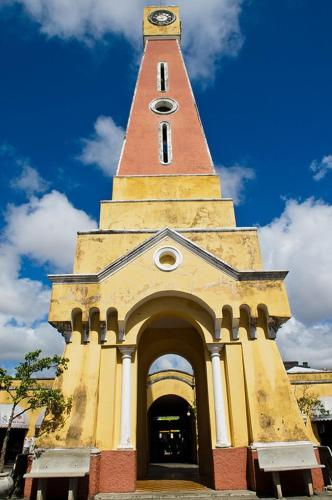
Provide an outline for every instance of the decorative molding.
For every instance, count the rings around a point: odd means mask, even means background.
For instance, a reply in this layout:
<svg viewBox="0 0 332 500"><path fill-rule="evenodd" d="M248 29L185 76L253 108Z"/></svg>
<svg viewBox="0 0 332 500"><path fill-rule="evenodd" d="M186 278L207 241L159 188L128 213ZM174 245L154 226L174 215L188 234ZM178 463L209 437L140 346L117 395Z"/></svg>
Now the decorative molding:
<svg viewBox="0 0 332 500"><path fill-rule="evenodd" d="M258 232L256 227L216 227L206 228L194 227L192 228L174 228L172 229L178 233L213 233L218 232L222 233L235 232ZM102 230L102 229L90 231L83 231L76 233L79 235L101 235L124 234L156 234L160 231L157 229L153 229L149 228L141 229L127 228L129 229L118 229Z"/></svg>
<svg viewBox="0 0 332 500"><path fill-rule="evenodd" d="M257 325L257 318L252 317L250 313L249 314L249 338L252 340L256 340L257 338L257 329L256 331Z"/></svg>
<svg viewBox="0 0 332 500"><path fill-rule="evenodd" d="M121 354L123 360L125 358L129 358L131 359L132 354L135 352L136 348L136 346L130 345L126 346L117 346Z"/></svg>
<svg viewBox="0 0 332 500"><path fill-rule="evenodd" d="M126 175L116 175L116 178L133 178L137 177L141 178L144 177L148 178L165 177L173 177L171 178L178 177L215 177L220 178L220 175L219 175L215 173L192 173L188 174L184 173L178 174L168 174L164 173L166 174L156 174L150 175L146 174L138 175L140 174Z"/></svg>
<svg viewBox="0 0 332 500"><path fill-rule="evenodd" d="M99 325L100 329L100 343L102 343L106 342L107 330L107 322L105 321L100 321Z"/></svg>
<svg viewBox="0 0 332 500"><path fill-rule="evenodd" d="M173 199L166 198L164 199L158 198L156 199L144 199L122 200L101 200L99 204L113 204L130 203L134 203L155 202L153 203L160 202L186 202L184 203L193 202L204 202L208 201L215 202L229 202L234 200L231 198L192 198L188 199L184 198L171 198Z"/></svg>
<svg viewBox="0 0 332 500"><path fill-rule="evenodd" d="M146 251L158 243L166 237L169 237L185 248L237 281L284 280L289 271L239 271L200 247L177 232L169 228L165 228L133 249L116 260L97 274L69 274L47 275L52 283L100 283Z"/></svg>
<svg viewBox="0 0 332 500"><path fill-rule="evenodd" d="M167 246L159 249L154 253L153 260L156 267L163 271L169 272L174 270L178 268L181 264L183 259L181 252L177 249L173 247ZM168 255L174 258L174 263L169 265L161 263L161 260L163 257Z"/></svg>
<svg viewBox="0 0 332 500"><path fill-rule="evenodd" d="M82 325L82 339L83 343L88 343L90 342L89 337L89 322L83 322Z"/></svg>
<svg viewBox="0 0 332 500"><path fill-rule="evenodd" d="M221 338L221 332L222 318L215 318L215 335L214 333L215 340L220 340Z"/></svg>
<svg viewBox="0 0 332 500"><path fill-rule="evenodd" d="M305 380L299 381L290 379L290 384L293 385L306 385L311 384L309 385L328 384L332 384L332 379L323 379L316 381L318 380ZM288 375L292 375L292 374L287 372ZM299 374L294 374L297 375Z"/></svg>
<svg viewBox="0 0 332 500"><path fill-rule="evenodd" d="M234 318L233 316L232 321L232 340L239 340L239 330L240 318Z"/></svg>
<svg viewBox="0 0 332 500"><path fill-rule="evenodd" d="M210 354L211 358L215 356L218 356L220 359L220 354L224 346L224 344L206 344L208 350Z"/></svg>
<svg viewBox="0 0 332 500"><path fill-rule="evenodd" d="M286 442L254 442L250 444L250 448L252 449L263 448L272 448L277 446L288 447L304 445L313 445L313 443L309 441L288 441Z"/></svg>
<svg viewBox="0 0 332 500"><path fill-rule="evenodd" d="M160 381L167 380L176 380L185 383L191 387L192 388L196 387L195 386L195 383L191 382L188 380L180 376L172 375L169 376L165 375L163 376L157 377L152 380L148 381L147 380L146 386L148 387Z"/></svg>
<svg viewBox="0 0 332 500"><path fill-rule="evenodd" d="M278 331L282 326L285 321L283 318L279 318L274 316L269 316L267 323L268 337L271 339L276 339L277 333Z"/></svg>
<svg viewBox="0 0 332 500"><path fill-rule="evenodd" d="M125 337L125 328L126 324L125 320L118 320L118 341L120 342L124 341Z"/></svg>
<svg viewBox="0 0 332 500"><path fill-rule="evenodd" d="M72 326L71 322L67 321L63 321L65 322L56 322L58 323L51 325L55 327L60 334L64 337L66 344L72 343L71 342L72 330Z"/></svg>

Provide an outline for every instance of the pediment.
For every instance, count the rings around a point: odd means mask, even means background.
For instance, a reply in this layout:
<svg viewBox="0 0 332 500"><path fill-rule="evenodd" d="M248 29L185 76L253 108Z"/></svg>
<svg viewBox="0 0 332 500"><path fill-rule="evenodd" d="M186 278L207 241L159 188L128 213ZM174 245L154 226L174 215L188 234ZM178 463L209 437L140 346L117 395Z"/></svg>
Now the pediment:
<svg viewBox="0 0 332 500"><path fill-rule="evenodd" d="M133 261L167 238L167 247L170 241L187 250L236 281L278 280L282 280L287 276L287 271L241 271L233 267L202 248L172 229L165 228L146 240L142 243L107 266L98 273L94 274L57 274L48 276L52 283L100 283L108 278L121 269L127 266Z"/></svg>

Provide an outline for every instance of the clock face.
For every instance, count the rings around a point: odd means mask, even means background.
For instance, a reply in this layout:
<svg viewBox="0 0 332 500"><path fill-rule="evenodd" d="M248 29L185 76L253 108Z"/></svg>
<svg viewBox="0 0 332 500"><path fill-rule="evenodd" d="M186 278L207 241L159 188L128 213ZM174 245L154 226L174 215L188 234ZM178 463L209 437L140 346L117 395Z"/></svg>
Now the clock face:
<svg viewBox="0 0 332 500"><path fill-rule="evenodd" d="M176 18L175 14L172 12L165 9L159 9L161 10L156 10L150 13L148 17L149 21L154 24L157 25L161 26L168 25L174 22Z"/></svg>

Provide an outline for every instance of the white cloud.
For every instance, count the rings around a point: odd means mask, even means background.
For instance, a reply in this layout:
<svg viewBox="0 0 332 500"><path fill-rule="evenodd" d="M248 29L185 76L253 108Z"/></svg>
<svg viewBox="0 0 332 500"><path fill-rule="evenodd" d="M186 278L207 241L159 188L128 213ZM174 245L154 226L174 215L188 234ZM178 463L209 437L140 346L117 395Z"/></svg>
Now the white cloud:
<svg viewBox="0 0 332 500"><path fill-rule="evenodd" d="M40 197L32 196L27 203L18 206L10 205L5 215L5 225L0 246L0 360L20 360L27 351L34 350L38 348L42 349L44 355L61 353L63 349L63 340L58 332L47 323L46 318L49 306L50 294L50 287L45 285L41 281L23 276L21 266L23 256L34 260L41 264L47 264L57 271L71 271L76 235L77 230L96 229L96 223L84 211L76 209L70 202L65 195L55 190ZM33 177L37 183L31 185L34 189L45 184L37 172ZM24 169L21 178L24 179Z"/></svg>
<svg viewBox="0 0 332 500"><path fill-rule="evenodd" d="M25 354L32 350L41 349L44 356L63 353L64 347L64 341L61 335L50 325L46 321L40 322L35 326L25 326L13 325L9 323L0 323L0 327L1 361L22 360Z"/></svg>
<svg viewBox="0 0 332 500"><path fill-rule="evenodd" d="M191 364L187 360L181 356L174 354L168 354L159 357L152 363L150 368L149 373L154 373L158 371L167 370L178 370L186 372L192 374L193 372Z"/></svg>
<svg viewBox="0 0 332 500"><path fill-rule="evenodd" d="M6 227L4 233L6 239L18 255L25 255L41 264L51 264L56 270L65 271L71 271L77 231L90 230L96 229L96 222L89 217L84 211L76 209L69 201L65 195L55 190L40 197L32 197L28 203L17 206L9 205L6 217Z"/></svg>
<svg viewBox="0 0 332 500"><path fill-rule="evenodd" d="M97 118L94 127L95 131L92 137L88 139L83 139L84 146L81 154L78 159L87 165L95 165L101 169L105 175L112 176L116 173L118 163L125 132L123 128L116 125L111 117L101 116Z"/></svg>
<svg viewBox="0 0 332 500"><path fill-rule="evenodd" d="M332 169L332 155L328 155L323 157L320 161L316 160L315 160L311 163L310 168L314 174L313 177L314 180L318 181L324 178L330 169L331 171Z"/></svg>
<svg viewBox="0 0 332 500"><path fill-rule="evenodd" d="M310 366L314 368L332 368L332 322L320 323L308 326L293 318L291 318L278 332L277 340L283 359L302 362L309 361Z"/></svg>
<svg viewBox="0 0 332 500"><path fill-rule="evenodd" d="M245 197L244 192L246 185L247 181L255 179L255 173L253 169L238 165L228 167L223 166L215 168L221 177L221 184L223 197L229 197L233 199L235 204L239 205L244 202Z"/></svg>
<svg viewBox="0 0 332 500"><path fill-rule="evenodd" d="M268 269L288 269L290 273L286 280L290 303L294 316L278 333L280 347L285 359L290 360L309 361L313 367L332 367L332 252L332 206L322 201L311 198L301 203L295 200L289 200L286 204L284 212L267 226L260 228L260 237L263 256Z"/></svg>
<svg viewBox="0 0 332 500"><path fill-rule="evenodd" d="M13 321L18 324L32 324L46 314L48 309L50 294L49 288L45 286L39 281L19 277L20 260L18 255L12 247L8 245L2 245L0 248L0 273L1 277L0 288L0 325L2 318L3 324Z"/></svg>
<svg viewBox="0 0 332 500"><path fill-rule="evenodd" d="M274 220L268 225L260 229L260 236L263 254L267 268L289 269L290 273L287 279L287 286L290 296L292 309L297 319L306 323L332 319L332 233L330 229L332 225L332 206L321 201L311 198L302 203L292 200L288 201L284 211L280 217Z"/></svg>
<svg viewBox="0 0 332 500"><path fill-rule="evenodd" d="M124 36L135 48L141 46L141 19L146 0L124 0L117 2L106 0L10 0L11 4L20 4L31 18L39 24L41 32L51 37L55 36L67 39L75 38L89 43L102 38L108 33ZM239 17L243 0L205 0L204 5L200 2L189 0L179 0L183 25L183 45L187 56L189 68L193 77L211 79L214 75L214 71L218 58L225 56L235 56L241 47L243 39L239 25Z"/></svg>
<svg viewBox="0 0 332 500"><path fill-rule="evenodd" d="M41 177L36 169L27 164L22 164L22 171L20 175L12 180L10 184L13 188L21 190L25 192L29 196L36 193L40 193L45 192L48 188L49 184Z"/></svg>

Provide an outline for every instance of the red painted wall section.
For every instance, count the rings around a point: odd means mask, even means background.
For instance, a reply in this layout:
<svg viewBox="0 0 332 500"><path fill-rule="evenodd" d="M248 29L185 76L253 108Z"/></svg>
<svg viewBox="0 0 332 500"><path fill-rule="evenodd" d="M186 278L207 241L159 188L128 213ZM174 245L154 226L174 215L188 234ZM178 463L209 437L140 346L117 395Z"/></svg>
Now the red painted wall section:
<svg viewBox="0 0 332 500"><path fill-rule="evenodd" d="M221 448L213 450L214 481L214 486L216 490L244 490L248 489L247 478L247 447L241 448Z"/></svg>
<svg viewBox="0 0 332 500"><path fill-rule="evenodd" d="M208 174L213 173L214 169L195 102L177 40L147 40L134 97L123 150L117 175L131 175ZM159 123L165 121L170 124L173 162L169 165L161 164L159 158ZM152 100L163 97L172 98L178 102L179 107L177 111L166 115L156 114L150 110L149 105ZM167 62L168 68L168 89L165 93L157 91L157 66L159 62Z"/></svg>
<svg viewBox="0 0 332 500"><path fill-rule="evenodd" d="M116 492L133 492L136 488L136 451L131 450L122 451L119 450L115 451L102 451L100 458L99 485L99 493Z"/></svg>

